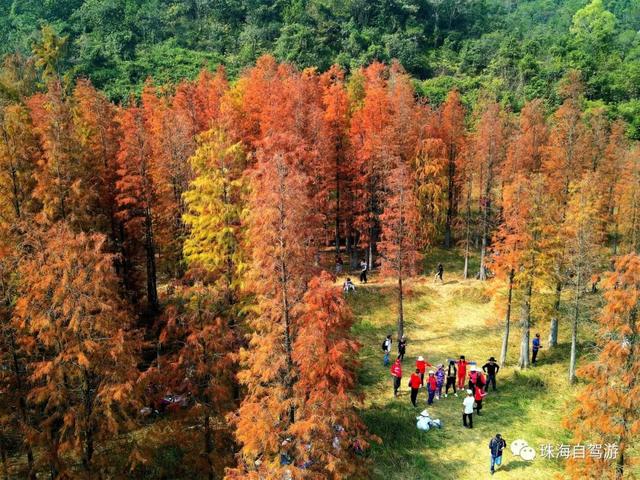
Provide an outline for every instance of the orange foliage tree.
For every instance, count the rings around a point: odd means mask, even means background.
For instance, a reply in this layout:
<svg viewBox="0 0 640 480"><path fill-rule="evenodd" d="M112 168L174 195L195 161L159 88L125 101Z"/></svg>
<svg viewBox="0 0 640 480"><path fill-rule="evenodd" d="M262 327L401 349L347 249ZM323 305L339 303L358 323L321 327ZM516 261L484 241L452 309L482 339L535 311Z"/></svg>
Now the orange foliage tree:
<svg viewBox="0 0 640 480"><path fill-rule="evenodd" d="M640 351L638 318L640 293L640 257L636 254L629 254L616 260L615 269L606 279L605 306L599 318L600 330L597 336L598 354L594 360L577 371L578 375L589 382L577 396L577 406L565 421L565 425L573 432L573 442L581 444L600 444L608 454L600 458L589 455L584 459L579 458L569 459L566 466L569 474L574 479L592 478L625 479L635 463L630 451L640 431L640 409L636 399L640 392Z"/></svg>
<svg viewBox="0 0 640 480"><path fill-rule="evenodd" d="M479 119L473 139L474 161L481 183L480 205L481 213L481 240L480 263L478 278L483 281L487 278L486 263L490 237L494 220L493 206L494 189L497 182L497 175L505 160L506 148L507 125L504 113L496 102L489 102L483 109Z"/></svg>
<svg viewBox="0 0 640 480"><path fill-rule="evenodd" d="M32 195L35 185L33 175L36 170L41 153L37 138L34 133L29 113L25 107L17 104L5 106L2 110L0 121L0 219L3 223L10 224L22 220L37 210L37 203Z"/></svg>
<svg viewBox="0 0 640 480"><path fill-rule="evenodd" d="M118 217L123 223L125 232L124 253L124 271L125 285L136 301L142 277L146 283L146 297L150 311L157 311L159 307L157 288L156 246L155 231L158 220L155 211L157 197L152 175L152 153L149 135L144 123L143 110L132 105L123 112L120 120L123 134L118 155L118 174L116 199L118 207ZM145 275L140 275L139 263L145 264Z"/></svg>
<svg viewBox="0 0 640 480"><path fill-rule="evenodd" d="M438 135L442 140L445 146L445 153L447 161L446 173L447 177L447 205L444 238L444 244L447 249L453 244L452 231L458 209L461 173L464 172L464 151L467 140L466 136L465 119L466 113L459 94L456 90L451 90L447 96L440 113L440 126Z"/></svg>
<svg viewBox="0 0 640 480"><path fill-rule="evenodd" d="M131 329L131 318L118 296L118 281L114 271L112 255L102 253L105 239L102 235L74 234L67 225L61 223L44 232L29 236L22 247L26 253L19 267L20 289L14 315L14 324L19 336L18 341L28 353L27 368L32 386L27 399L42 413L35 439L46 452L53 477L72 474L68 454L80 459L87 476L111 472L111 462L102 446L116 434L130 425L130 407L136 404L135 385L137 377L137 340Z"/></svg>
<svg viewBox="0 0 640 480"><path fill-rule="evenodd" d="M378 246L381 258L381 275L386 276L391 276L397 279L398 289L398 317L397 324L398 338L402 337L404 332L403 287L403 281L415 274L417 263L421 256L419 248L418 233L418 226L419 214L414 190L415 182L413 173L409 166L398 158L398 163L389 173L385 182L387 189L383 212L380 219L382 233L380 242Z"/></svg>

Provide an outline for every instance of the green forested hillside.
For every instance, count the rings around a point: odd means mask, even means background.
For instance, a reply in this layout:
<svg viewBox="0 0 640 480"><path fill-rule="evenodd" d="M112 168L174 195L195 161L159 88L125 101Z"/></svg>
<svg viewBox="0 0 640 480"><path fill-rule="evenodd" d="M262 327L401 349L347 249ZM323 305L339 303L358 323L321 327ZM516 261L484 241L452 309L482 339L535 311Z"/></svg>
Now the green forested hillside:
<svg viewBox="0 0 640 480"><path fill-rule="evenodd" d="M204 65L211 67L223 62L233 75L267 51L300 67L315 66L322 70L335 63L351 68L377 60L398 59L411 74L421 81L418 91L437 104L453 85L472 98L481 88L495 93L517 111L526 99L541 97L556 105L553 86L569 67L583 71L589 100L606 103L612 114L621 113L631 125L631 135L638 137L640 106L640 4L634 0L538 0L275 0L6 0L0 3L0 53L5 55L17 51L28 55L41 36L39 28L49 23L60 36L68 36L61 65L63 71L90 78L113 99L124 99L150 75L160 84L192 76Z"/></svg>

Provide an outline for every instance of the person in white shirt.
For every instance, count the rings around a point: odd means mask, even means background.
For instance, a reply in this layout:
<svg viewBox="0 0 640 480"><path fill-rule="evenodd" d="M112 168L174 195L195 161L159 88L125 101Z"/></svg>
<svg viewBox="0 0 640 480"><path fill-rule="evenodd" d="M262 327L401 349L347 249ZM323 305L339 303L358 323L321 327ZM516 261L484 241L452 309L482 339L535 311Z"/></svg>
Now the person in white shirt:
<svg viewBox="0 0 640 480"><path fill-rule="evenodd" d="M463 426L466 428L473 428L473 420L472 420L474 405L475 399L474 401L473 391L469 389L466 397L463 401Z"/></svg>

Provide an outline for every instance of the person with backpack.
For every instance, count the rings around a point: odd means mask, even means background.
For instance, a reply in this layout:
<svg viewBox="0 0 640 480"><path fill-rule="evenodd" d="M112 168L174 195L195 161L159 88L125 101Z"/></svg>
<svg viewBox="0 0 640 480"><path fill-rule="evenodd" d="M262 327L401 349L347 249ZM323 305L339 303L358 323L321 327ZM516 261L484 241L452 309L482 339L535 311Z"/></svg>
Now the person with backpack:
<svg viewBox="0 0 640 480"><path fill-rule="evenodd" d="M412 374L409 381L409 386L411 390L411 402L415 408L417 405L417 397L420 388L422 384L419 371L417 368Z"/></svg>
<svg viewBox="0 0 640 480"><path fill-rule="evenodd" d="M495 472L495 467L501 465L502 459L503 449L506 448L506 441L502 437L500 433L497 433L495 437L490 440L489 445L490 454L491 458L490 463L490 472L492 476Z"/></svg>
<svg viewBox="0 0 640 480"><path fill-rule="evenodd" d="M398 343L398 348L399 358L403 361L406 350L407 341L405 336L403 335L400 339Z"/></svg>
<svg viewBox="0 0 640 480"><path fill-rule="evenodd" d="M428 405L432 405L437 389L437 380L435 376L435 372L432 370L429 371L429 375L426 383L426 387L428 395L428 402L427 400Z"/></svg>
<svg viewBox="0 0 640 480"><path fill-rule="evenodd" d="M390 372L393 378L394 397L398 397L398 389L399 389L402 376L402 369L401 362L398 357L391 367Z"/></svg>
<svg viewBox="0 0 640 480"><path fill-rule="evenodd" d="M445 398L448 397L449 388L452 388L455 396L457 397L456 384L457 368L454 360L449 360L447 371L446 379L445 394L444 393Z"/></svg>
<svg viewBox="0 0 640 480"><path fill-rule="evenodd" d="M390 365L390 355L392 343L392 336L390 333L383 341L381 347L384 354L383 362L385 367Z"/></svg>
<svg viewBox="0 0 640 480"><path fill-rule="evenodd" d="M488 359L488 362L482 367L483 371L487 374L487 381L485 387L485 391L488 391L490 384L493 384L493 390L495 391L497 390L496 385L496 376L500 368L493 356Z"/></svg>
<svg viewBox="0 0 640 480"><path fill-rule="evenodd" d="M458 390L459 389L463 390L466 379L467 367L468 363L466 360L464 355L460 355L457 365Z"/></svg>

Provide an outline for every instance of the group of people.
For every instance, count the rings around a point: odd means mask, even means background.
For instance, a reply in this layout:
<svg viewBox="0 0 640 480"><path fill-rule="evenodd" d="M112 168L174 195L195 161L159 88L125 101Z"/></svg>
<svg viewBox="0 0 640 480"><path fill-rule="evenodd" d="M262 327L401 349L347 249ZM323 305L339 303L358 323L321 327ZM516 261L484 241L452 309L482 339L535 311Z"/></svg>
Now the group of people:
<svg viewBox="0 0 640 480"><path fill-rule="evenodd" d="M492 355L482 367L478 368L475 362L468 361L463 354L457 360L449 359L446 369L444 364L439 364L435 367L422 356L417 357L414 370L409 379L410 399L413 406L417 407L418 396L421 388L425 388L427 396L427 404L432 405L435 400L448 397L450 390L457 398L459 390L466 390L466 396L463 402L463 426L467 428L473 428L473 412L480 416L483 405L483 401L490 387L497 391L497 377L500 367ZM397 357L390 370L393 381L393 395L397 398L403 374L402 369L402 364L406 351L407 339L403 335L399 341ZM382 349L384 353L383 365L388 366L390 362L390 354L393 341L391 335L387 335L382 344Z"/></svg>

